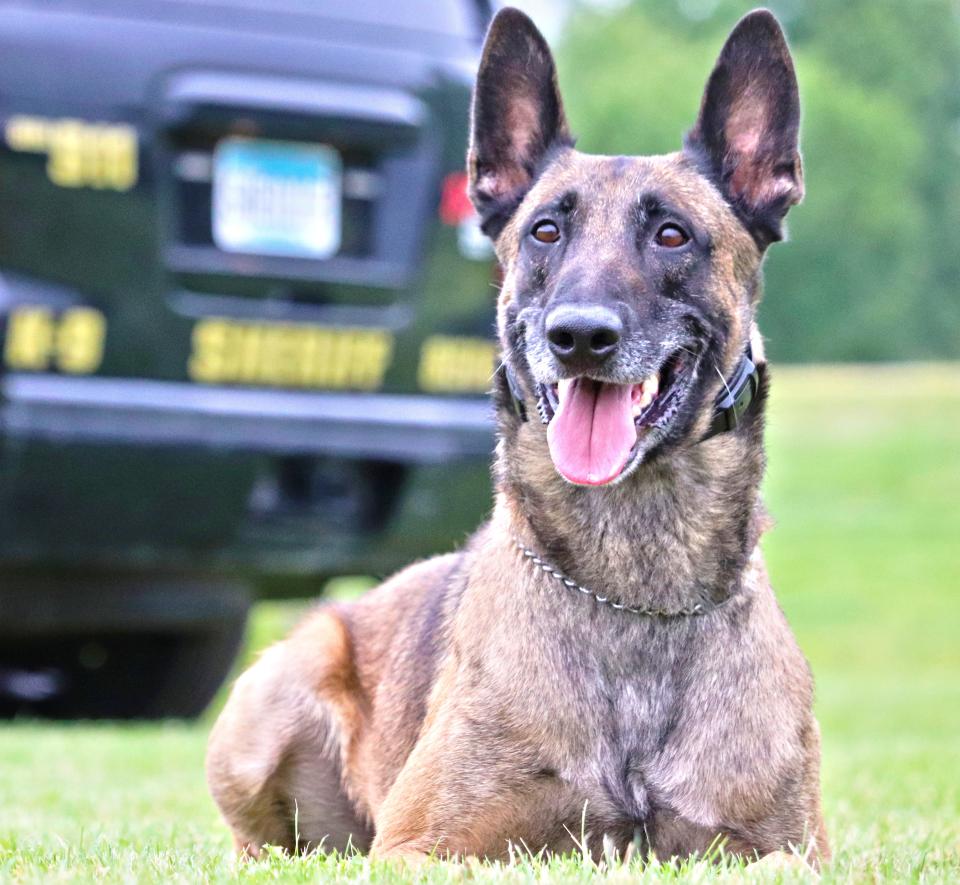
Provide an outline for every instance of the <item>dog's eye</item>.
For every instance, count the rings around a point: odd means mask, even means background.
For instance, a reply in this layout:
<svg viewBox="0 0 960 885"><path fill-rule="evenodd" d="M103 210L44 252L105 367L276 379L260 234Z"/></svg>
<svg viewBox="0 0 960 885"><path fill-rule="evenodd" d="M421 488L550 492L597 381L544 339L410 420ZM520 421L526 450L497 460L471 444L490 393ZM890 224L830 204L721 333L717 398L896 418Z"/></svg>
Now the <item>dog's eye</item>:
<svg viewBox="0 0 960 885"><path fill-rule="evenodd" d="M656 234L656 241L658 245L669 248L677 248L686 244L689 240L688 234L676 224L668 223L660 227Z"/></svg>
<svg viewBox="0 0 960 885"><path fill-rule="evenodd" d="M547 220L543 220L536 223L533 227L531 233L534 238L542 243L551 244L557 242L560 238L560 232L558 227L554 222Z"/></svg>

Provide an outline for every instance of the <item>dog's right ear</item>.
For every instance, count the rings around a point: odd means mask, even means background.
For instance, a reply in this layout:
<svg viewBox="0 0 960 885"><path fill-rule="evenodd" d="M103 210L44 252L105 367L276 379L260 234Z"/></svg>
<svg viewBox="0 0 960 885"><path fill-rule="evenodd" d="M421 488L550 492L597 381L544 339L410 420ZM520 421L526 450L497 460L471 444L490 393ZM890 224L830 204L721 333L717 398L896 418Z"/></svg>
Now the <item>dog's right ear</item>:
<svg viewBox="0 0 960 885"><path fill-rule="evenodd" d="M525 14L513 8L505 8L496 15L487 34L472 101L470 142L467 161L471 199L480 216L482 229L491 239L496 239L532 184L538 168L547 152L556 145L572 144L565 121L552 54L542 34Z"/></svg>

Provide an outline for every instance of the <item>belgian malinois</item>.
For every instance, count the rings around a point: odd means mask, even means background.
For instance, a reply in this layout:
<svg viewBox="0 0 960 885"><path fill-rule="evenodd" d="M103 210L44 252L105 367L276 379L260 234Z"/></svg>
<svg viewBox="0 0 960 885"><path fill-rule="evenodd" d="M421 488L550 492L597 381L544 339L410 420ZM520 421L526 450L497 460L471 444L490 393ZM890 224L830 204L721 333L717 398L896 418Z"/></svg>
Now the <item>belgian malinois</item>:
<svg viewBox="0 0 960 885"><path fill-rule="evenodd" d="M355 847L385 857L507 857L512 845L536 851L640 852L662 858L706 852L720 840L729 852L753 859L795 848L821 860L828 850L819 797L819 735L812 709L811 674L771 591L758 543L767 519L758 493L763 468L764 356L755 321L765 249L781 237L784 214L803 195L797 85L789 50L775 17L763 10L747 15L732 32L707 83L698 118L679 152L663 156L592 156L576 152L568 130L549 47L528 17L510 8L497 14L487 35L474 96L468 163L471 196L505 272L497 311L503 366L494 378L498 437L493 514L461 551L413 565L354 603L321 607L238 680L209 740L209 785L241 852L254 856L266 842L294 849Z"/></svg>

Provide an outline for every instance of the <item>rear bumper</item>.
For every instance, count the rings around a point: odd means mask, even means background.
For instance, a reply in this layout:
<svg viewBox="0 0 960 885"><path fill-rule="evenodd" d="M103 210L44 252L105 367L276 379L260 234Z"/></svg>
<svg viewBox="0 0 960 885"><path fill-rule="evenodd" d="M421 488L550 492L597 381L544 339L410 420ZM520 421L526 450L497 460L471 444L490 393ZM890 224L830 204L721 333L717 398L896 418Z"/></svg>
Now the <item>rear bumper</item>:
<svg viewBox="0 0 960 885"><path fill-rule="evenodd" d="M10 439L38 439L57 443L183 446L275 454L328 455L419 463L438 463L461 457L489 455L493 448L493 414L488 400L410 395L319 393L204 387L185 383L108 378L13 374L3 378L0 399L0 433Z"/></svg>
<svg viewBox="0 0 960 885"><path fill-rule="evenodd" d="M387 572L412 559L451 547L473 528L490 505L489 461L493 446L491 411L487 401L408 395L308 393L203 387L184 383L16 374L0 379L0 577L17 570L164 572L243 575L259 582L274 575L284 579L271 593L314 593L316 581L294 590L287 577Z"/></svg>

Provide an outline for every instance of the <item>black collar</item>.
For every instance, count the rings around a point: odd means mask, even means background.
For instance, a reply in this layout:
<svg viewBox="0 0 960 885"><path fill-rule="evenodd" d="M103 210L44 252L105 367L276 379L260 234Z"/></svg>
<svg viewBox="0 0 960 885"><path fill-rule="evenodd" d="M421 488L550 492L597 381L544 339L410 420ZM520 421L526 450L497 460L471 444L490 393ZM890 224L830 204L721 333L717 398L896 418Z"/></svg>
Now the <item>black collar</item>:
<svg viewBox="0 0 960 885"><path fill-rule="evenodd" d="M713 421L701 441L707 440L718 434L735 429L739 424L742 416L746 413L760 389L761 369L753 361L751 348L749 344L729 381L724 380L722 389L715 400Z"/></svg>
<svg viewBox="0 0 960 885"><path fill-rule="evenodd" d="M748 345L730 380L725 379L723 388L715 400L713 421L701 441L707 440L721 433L735 429L755 398L760 388L760 377L761 369L753 361L751 347ZM504 361L499 370L505 377L514 410L523 422L528 419L518 379L512 369Z"/></svg>

